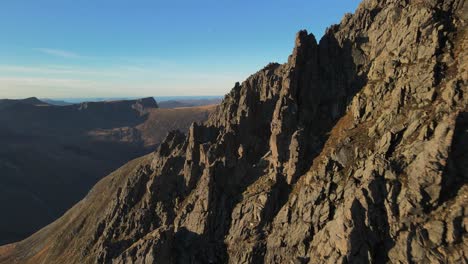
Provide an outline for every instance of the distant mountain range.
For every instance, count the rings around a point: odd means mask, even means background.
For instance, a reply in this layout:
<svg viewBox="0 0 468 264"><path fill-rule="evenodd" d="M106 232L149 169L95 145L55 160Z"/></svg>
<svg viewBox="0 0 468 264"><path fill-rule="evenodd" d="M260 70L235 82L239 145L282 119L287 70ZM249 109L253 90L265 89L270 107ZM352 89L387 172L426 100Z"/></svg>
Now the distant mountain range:
<svg viewBox="0 0 468 264"><path fill-rule="evenodd" d="M43 101L33 97L20 100L1 99L0 105L0 212L8 212L8 217L0 217L0 244L16 241L25 237L57 218L75 203L80 200L99 179L131 159L153 151L169 131L175 129L186 131L193 121L205 121L215 106L175 109L159 109L154 98L72 104L56 101Z"/></svg>
<svg viewBox="0 0 468 264"><path fill-rule="evenodd" d="M0 109L6 108L15 105L34 105L38 106L43 105L47 105L49 104L45 102L40 100L35 97L31 97L29 98L16 100L14 99L0 99Z"/></svg>
<svg viewBox="0 0 468 264"><path fill-rule="evenodd" d="M162 108L172 108L189 107L198 106L209 105L218 104L223 100L220 98L214 98L210 99L186 99L174 100L162 101L158 102L159 107Z"/></svg>
<svg viewBox="0 0 468 264"><path fill-rule="evenodd" d="M219 104L223 98L220 96L167 96L165 97L155 97L160 108L169 108L188 107L208 105L215 104ZM118 100L115 98L70 98L66 99L39 99L48 104L60 106L72 105L73 104L92 101L96 102L101 101ZM124 99L120 98L119 100L129 100L129 98Z"/></svg>
<svg viewBox="0 0 468 264"><path fill-rule="evenodd" d="M48 104L60 106L72 105L73 103L68 102L61 100L45 99L39 99L42 101Z"/></svg>

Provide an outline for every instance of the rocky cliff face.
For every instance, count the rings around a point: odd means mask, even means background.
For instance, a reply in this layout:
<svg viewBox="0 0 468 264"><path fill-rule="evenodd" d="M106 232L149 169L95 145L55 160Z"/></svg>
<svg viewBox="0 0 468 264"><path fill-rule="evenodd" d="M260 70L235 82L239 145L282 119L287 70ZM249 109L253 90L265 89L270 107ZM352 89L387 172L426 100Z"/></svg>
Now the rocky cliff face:
<svg viewBox="0 0 468 264"><path fill-rule="evenodd" d="M204 125L193 124L187 136L177 132L171 132L156 152L128 164L99 182L88 196L57 221L20 243L0 248L0 262L7 263L327 263L463 263L467 261L468 148L467 49L466 22L468 11L464 0L424 1L365 0L353 15L346 15L340 25L332 26L318 44L313 36L304 31L297 33L295 49L285 65L271 64L234 87Z"/></svg>

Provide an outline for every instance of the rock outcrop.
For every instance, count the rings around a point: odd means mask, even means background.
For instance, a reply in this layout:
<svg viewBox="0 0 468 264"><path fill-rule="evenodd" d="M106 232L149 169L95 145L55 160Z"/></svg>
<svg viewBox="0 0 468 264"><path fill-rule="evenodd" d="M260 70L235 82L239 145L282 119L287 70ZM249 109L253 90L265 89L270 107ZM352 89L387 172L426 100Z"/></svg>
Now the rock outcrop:
<svg viewBox="0 0 468 264"><path fill-rule="evenodd" d="M187 136L177 132L171 132L156 152L126 165L98 183L88 196L58 220L26 240L0 249L0 263L387 263L467 263L468 148L467 47L466 23L468 11L464 0L365 0L354 14L346 15L341 24L330 27L319 43L305 31L298 32L293 53L284 65L270 64L241 84L237 83L205 124L192 124Z"/></svg>

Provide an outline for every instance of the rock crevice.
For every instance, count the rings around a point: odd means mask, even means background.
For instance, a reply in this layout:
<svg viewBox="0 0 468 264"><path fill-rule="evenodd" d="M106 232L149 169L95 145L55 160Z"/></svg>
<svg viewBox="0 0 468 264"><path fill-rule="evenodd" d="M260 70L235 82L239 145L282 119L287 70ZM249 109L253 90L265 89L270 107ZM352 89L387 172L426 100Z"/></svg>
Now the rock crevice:
<svg viewBox="0 0 468 264"><path fill-rule="evenodd" d="M26 262L38 259L52 264L65 259L70 263L409 263L463 263L467 261L466 246L468 201L466 139L467 86L466 17L468 12L464 0L375 1L365 0L355 13L346 15L340 24L330 27L318 44L313 35L301 30L297 35L293 53L285 64L270 64L241 83L237 83L205 124L193 124L186 137L178 132L171 132L155 153L125 166L99 183L86 198L55 223L14 247L9 253L0 257L0 263L13 259ZM100 195L97 191L110 184L108 204L96 202ZM25 253L28 246L48 254ZM68 232L77 225L84 226L72 237Z"/></svg>

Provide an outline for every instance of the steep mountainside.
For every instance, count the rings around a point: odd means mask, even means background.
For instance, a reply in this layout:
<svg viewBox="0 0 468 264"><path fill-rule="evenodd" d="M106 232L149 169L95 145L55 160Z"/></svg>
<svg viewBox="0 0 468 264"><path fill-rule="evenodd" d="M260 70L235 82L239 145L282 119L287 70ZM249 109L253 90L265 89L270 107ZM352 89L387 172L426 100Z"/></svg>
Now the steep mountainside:
<svg viewBox="0 0 468 264"><path fill-rule="evenodd" d="M105 175L132 159L150 152L158 145L170 130L179 129L186 132L192 122L206 120L211 108L191 108L182 110L158 109L154 98L126 101L87 103L60 107L46 104L33 97L22 100L0 100L0 210L2 214L0 221L0 244L15 242L25 238L59 217L74 204L85 196L92 186Z"/></svg>
<svg viewBox="0 0 468 264"><path fill-rule="evenodd" d="M22 242L0 248L0 263L386 263L467 263L468 157L467 41L466 26L468 11L464 0L365 0L353 15L346 15L341 24L331 27L319 43L305 31L298 32L293 53L285 65L271 64L234 87L204 125L192 125L187 136L177 132L170 133L157 151L127 164L98 183L88 195L61 218Z"/></svg>

